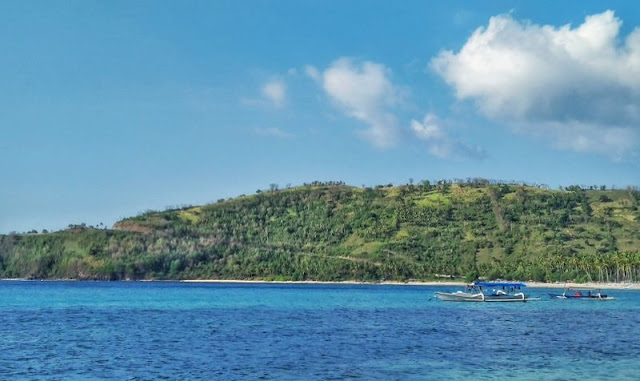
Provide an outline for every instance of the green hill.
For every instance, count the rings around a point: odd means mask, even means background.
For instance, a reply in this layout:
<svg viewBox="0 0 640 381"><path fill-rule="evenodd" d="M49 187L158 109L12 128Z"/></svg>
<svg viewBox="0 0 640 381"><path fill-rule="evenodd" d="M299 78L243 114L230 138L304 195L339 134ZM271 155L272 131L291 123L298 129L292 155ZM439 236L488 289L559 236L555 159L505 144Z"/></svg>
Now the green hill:
<svg viewBox="0 0 640 381"><path fill-rule="evenodd" d="M104 279L197 279L332 280L424 280L454 276L472 278L478 275L493 279L607 281L638 280L640 267L640 193L637 189L615 190L584 190L576 186L563 190L550 190L524 185L490 184L486 179L454 183L443 181L433 184L356 188L337 183L316 183L286 190L271 190L207 205L147 213L120 221L110 230L76 226L64 231L42 234L15 234L0 236L0 277Z"/></svg>

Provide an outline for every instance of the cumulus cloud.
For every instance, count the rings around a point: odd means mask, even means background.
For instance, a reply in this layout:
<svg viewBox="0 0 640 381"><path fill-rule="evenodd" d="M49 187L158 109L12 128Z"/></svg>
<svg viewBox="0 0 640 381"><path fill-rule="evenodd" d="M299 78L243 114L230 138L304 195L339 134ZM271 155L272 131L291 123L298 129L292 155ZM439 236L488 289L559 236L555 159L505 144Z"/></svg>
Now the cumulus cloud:
<svg viewBox="0 0 640 381"><path fill-rule="evenodd" d="M458 52L443 51L431 61L431 66L455 91L456 98L472 100L486 117L509 123L517 130L550 139L555 147L584 152L599 152L618 157L637 149L640 139L640 29L636 28L624 40L620 34L621 22L611 11L588 16L582 24L576 27L569 25L557 27L518 21L507 15L493 16L487 26L477 29Z"/></svg>
<svg viewBox="0 0 640 381"><path fill-rule="evenodd" d="M436 115L428 112L422 122L412 119L410 123L410 127L415 136L419 139L426 142L428 146L429 153L440 158L464 157L483 158L485 153L478 147L471 147L449 136L442 127L442 123Z"/></svg>
<svg viewBox="0 0 640 381"><path fill-rule="evenodd" d="M394 145L397 138L398 130L397 120L390 107L399 102L401 92L398 87L393 85L389 77L390 71L384 65L367 61L359 63L347 58L341 58L334 62L321 75L314 67L307 66L306 73L312 78L317 78L331 100L348 115L365 123L369 127L361 133L366 138L375 146L383 148Z"/></svg>
<svg viewBox="0 0 640 381"><path fill-rule="evenodd" d="M267 100L274 106L279 108L283 106L285 102L286 98L286 87L283 81L279 80L271 80L263 85L261 89L262 96Z"/></svg>

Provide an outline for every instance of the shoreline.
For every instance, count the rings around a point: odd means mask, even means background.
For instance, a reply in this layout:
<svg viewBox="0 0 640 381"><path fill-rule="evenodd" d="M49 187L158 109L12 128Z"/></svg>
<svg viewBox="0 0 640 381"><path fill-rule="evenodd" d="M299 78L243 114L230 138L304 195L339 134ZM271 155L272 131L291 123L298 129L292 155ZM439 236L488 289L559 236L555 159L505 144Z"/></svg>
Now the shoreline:
<svg viewBox="0 0 640 381"><path fill-rule="evenodd" d="M348 281L274 281L256 280L228 279L224 280L220 279L197 279L175 280L151 280L147 279L137 280L118 280L112 281L90 280L68 279L36 279L14 278L2 278L0 282L13 282L17 281L26 282L166 282L189 283L216 283L239 284L288 284L293 285L298 284L303 285L307 284L312 285L375 285L398 286L417 286L440 287L464 287L468 283L461 281L405 281L407 282L393 281L369 282L352 280ZM619 290L640 290L640 282L623 282L619 283L611 282L589 282L583 283L569 282L563 283L557 282L551 283L531 281L510 281L516 283L524 283L527 288L565 289L565 287L576 288L608 289Z"/></svg>
<svg viewBox="0 0 640 381"><path fill-rule="evenodd" d="M401 282L389 281L375 282L353 281L275 281L253 280L218 280L196 279L182 280L178 282L191 283L209 283L266 284L315 284L338 285L377 285L420 286L451 287L463 287L468 283L460 281L413 281ZM640 290L640 283L616 283L612 282L606 283L591 282L583 283L568 282L564 283L528 282L523 282L529 288L541 288L564 289L565 287L576 288L594 288L624 290Z"/></svg>

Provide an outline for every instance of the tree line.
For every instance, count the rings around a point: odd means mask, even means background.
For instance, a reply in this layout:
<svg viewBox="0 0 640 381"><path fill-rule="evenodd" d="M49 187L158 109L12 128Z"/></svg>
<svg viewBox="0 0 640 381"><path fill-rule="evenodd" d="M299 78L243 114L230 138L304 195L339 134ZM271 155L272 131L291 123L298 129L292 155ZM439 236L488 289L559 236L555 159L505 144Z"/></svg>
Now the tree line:
<svg viewBox="0 0 640 381"><path fill-rule="evenodd" d="M339 280L429 280L444 275L453 277L558 281L637 281L640 268L640 195L637 189L592 189L576 186L554 191L538 184L503 183L480 179L467 179L463 181L438 180L394 186L353 187L340 182L314 182L298 187L271 187L266 191L200 206L185 205L160 211L148 211L121 221L112 229L75 224L65 231L41 234L15 234L0 236L0 277L99 279L176 279L199 278L222 279Z"/></svg>

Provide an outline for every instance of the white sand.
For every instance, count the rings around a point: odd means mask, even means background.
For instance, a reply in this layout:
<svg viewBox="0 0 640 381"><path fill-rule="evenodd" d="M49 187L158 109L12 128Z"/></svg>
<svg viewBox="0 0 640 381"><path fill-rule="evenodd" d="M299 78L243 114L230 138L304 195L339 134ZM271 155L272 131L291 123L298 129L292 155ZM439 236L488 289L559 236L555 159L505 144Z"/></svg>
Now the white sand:
<svg viewBox="0 0 640 381"><path fill-rule="evenodd" d="M346 281L334 282L312 281L273 281L251 280L214 280L198 279L196 280L184 280L184 282L201 283L261 283L284 284L369 284L392 285L436 286L465 286L466 282L448 281L437 281L421 282L417 281L397 282L386 281L374 283L370 282ZM528 282L524 282L529 288L555 288L574 287L578 288L582 287L589 288L614 289L619 289L640 290L640 283L600 283L596 282L580 283L569 282L565 283L558 282L554 283L536 282Z"/></svg>

